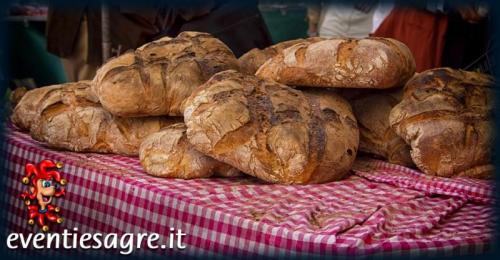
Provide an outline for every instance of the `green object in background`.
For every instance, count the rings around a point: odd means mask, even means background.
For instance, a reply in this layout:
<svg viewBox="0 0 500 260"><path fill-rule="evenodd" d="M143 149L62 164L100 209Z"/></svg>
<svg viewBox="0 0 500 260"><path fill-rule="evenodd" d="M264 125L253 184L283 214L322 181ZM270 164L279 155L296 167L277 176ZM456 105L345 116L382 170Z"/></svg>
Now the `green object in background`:
<svg viewBox="0 0 500 260"><path fill-rule="evenodd" d="M58 84L67 82L67 78L65 74L64 69L58 56L53 55L46 51L46 42L44 33L45 25L44 21L27 22L19 21L9 21L7 25L9 30L8 47L9 52L8 63L10 67L10 76L14 79L33 78L38 87L54 84Z"/></svg>
<svg viewBox="0 0 500 260"><path fill-rule="evenodd" d="M274 43L276 43L288 40L308 37L307 32L308 26L306 21L307 9L305 5L299 4L281 5L283 4L260 4L259 8L268 28Z"/></svg>

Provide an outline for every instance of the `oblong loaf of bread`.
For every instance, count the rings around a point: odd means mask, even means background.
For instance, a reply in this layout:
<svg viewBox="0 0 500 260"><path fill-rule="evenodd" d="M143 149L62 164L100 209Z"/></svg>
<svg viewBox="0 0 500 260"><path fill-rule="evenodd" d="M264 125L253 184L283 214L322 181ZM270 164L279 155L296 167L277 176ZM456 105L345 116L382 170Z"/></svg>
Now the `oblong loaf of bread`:
<svg viewBox="0 0 500 260"><path fill-rule="evenodd" d="M184 115L189 142L199 151L239 169L243 172L269 182L291 184L318 183L342 179L349 171L356 155L359 140L357 124L349 104L339 96L327 91L307 94L278 83L262 80L254 76L241 74L235 71L225 71L215 75L201 87L197 89L187 101Z"/></svg>
<svg viewBox="0 0 500 260"><path fill-rule="evenodd" d="M455 70L448 68L438 68L425 71L416 75L406 84L405 91L402 101L392 109L389 117L391 126L411 147L411 156L416 165L427 174L446 177L461 176L480 178L492 178L494 171L491 161L491 155L493 128L492 121L490 117L493 100L493 96L490 89L492 78L484 74L473 72Z"/></svg>
<svg viewBox="0 0 500 260"><path fill-rule="evenodd" d="M388 38L341 39L334 38L313 42L306 41L291 46L262 65L256 73L258 77L293 86L326 87L349 88L373 88L382 89L403 86L406 82L415 72L415 62L410 50L402 43L396 40Z"/></svg>
<svg viewBox="0 0 500 260"><path fill-rule="evenodd" d="M58 148L78 152L86 152L109 153L128 155L138 155L140 145L143 139L150 134L154 133L167 126L174 123L181 122L182 118L156 117L126 118L117 117L106 111L99 104L89 105L68 106L62 103L57 103L45 109L31 127L30 133L33 139L46 143L50 147Z"/></svg>
<svg viewBox="0 0 500 260"><path fill-rule="evenodd" d="M145 138L140 147L139 157L141 164L147 173L151 175L160 177L189 179L209 177L215 175L229 177L241 175L238 170L224 163L218 161L197 151L188 141L186 135L186 127L184 123L178 123L167 127L156 133L154 133Z"/></svg>
<svg viewBox="0 0 500 260"><path fill-rule="evenodd" d="M103 107L114 115L125 117L133 117L162 115L181 116L184 102L194 89L203 83L214 74L220 71L238 68L237 60L231 50L219 40L206 33L188 32L183 32L175 38L163 38L140 47L134 52L129 52L111 60L102 66L97 72L93 82L93 88Z"/></svg>
<svg viewBox="0 0 500 260"><path fill-rule="evenodd" d="M24 131L29 131L34 120L39 117L41 112L46 108L52 105L63 101L68 105L77 103L78 102L96 102L97 98L93 94L90 88L90 81L82 81L78 82L47 86L30 90L24 94L14 109L10 120L19 128Z"/></svg>
<svg viewBox="0 0 500 260"><path fill-rule="evenodd" d="M177 122L182 122L182 118L153 117L135 118L121 118L113 115L102 108L94 99L89 82L80 82L44 87L28 91L16 107L12 118L14 123L24 130L29 130L33 139L43 142L51 147L80 152L89 152L112 153L128 155L137 155L140 143L144 137L159 130L164 127Z"/></svg>

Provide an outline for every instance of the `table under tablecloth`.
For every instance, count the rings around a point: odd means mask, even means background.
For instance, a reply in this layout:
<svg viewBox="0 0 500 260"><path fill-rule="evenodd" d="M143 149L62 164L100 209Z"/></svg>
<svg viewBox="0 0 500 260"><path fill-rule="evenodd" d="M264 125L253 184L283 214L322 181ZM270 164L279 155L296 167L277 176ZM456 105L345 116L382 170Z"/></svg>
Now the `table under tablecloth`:
<svg viewBox="0 0 500 260"><path fill-rule="evenodd" d="M38 227L27 225L27 209L18 195L27 188L21 182L26 163L37 163L44 158L63 162L62 175L69 181L65 196L55 201L65 219L64 223L53 227L55 232L76 227L82 232L155 232L167 237L171 226L187 233L184 241L187 246L181 253L198 255L211 253L244 256L255 254L268 256L327 255L349 255L362 256L375 254L406 255L454 255L482 253L489 250L495 226L492 203L494 185L488 181L463 178L449 179L425 175L415 170L372 159L358 159L355 163L353 173L345 180L323 184L289 186L267 184L250 177L197 179L193 180L165 179L149 176L143 170L137 158L114 155L60 151L51 149L33 140L26 134L9 128L3 148L8 164L6 189L8 210L7 223L8 231L24 233L38 232Z"/></svg>

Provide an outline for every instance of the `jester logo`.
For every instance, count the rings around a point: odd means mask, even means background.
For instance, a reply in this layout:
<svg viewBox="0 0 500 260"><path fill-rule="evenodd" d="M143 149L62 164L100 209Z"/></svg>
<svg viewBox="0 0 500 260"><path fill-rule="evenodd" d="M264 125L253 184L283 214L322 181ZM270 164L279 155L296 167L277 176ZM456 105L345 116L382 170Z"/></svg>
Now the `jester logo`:
<svg viewBox="0 0 500 260"><path fill-rule="evenodd" d="M28 208L29 216L28 223L33 226L36 222L43 232L47 232L49 229L48 223L50 222L63 223L63 218L56 214L60 211L60 208L51 204L55 198L65 196L65 190L62 186L66 185L67 181L61 177L61 174L57 170L62 168L63 164L59 162L55 163L50 160L43 160L37 165L29 163L25 165L25 171L26 175L22 178L22 183L30 186L30 191L23 192L21 196Z"/></svg>

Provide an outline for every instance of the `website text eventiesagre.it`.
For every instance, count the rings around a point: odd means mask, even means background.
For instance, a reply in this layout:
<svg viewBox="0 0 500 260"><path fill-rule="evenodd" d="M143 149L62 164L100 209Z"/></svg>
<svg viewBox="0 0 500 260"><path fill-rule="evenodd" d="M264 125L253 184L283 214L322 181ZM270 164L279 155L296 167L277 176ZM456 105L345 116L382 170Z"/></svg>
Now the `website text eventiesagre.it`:
<svg viewBox="0 0 500 260"><path fill-rule="evenodd" d="M74 249L79 248L87 250L91 249L95 250L100 249L118 249L121 254L126 255L130 254L136 249L140 249L143 245L149 249L183 249L187 246L182 242L186 234L179 229L170 228L169 236L166 241L161 241L159 233L126 233L122 234L112 233L105 234L99 233L77 233L78 228L73 228L73 232L69 232L66 228L62 233L38 233L34 234L12 233L7 236L7 247L14 250L20 248L48 249L53 248Z"/></svg>

